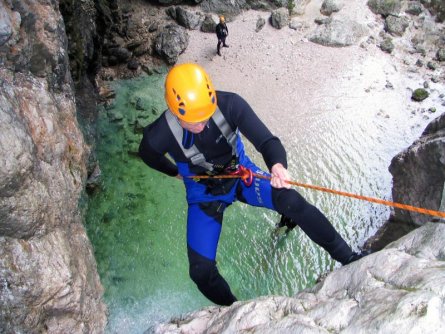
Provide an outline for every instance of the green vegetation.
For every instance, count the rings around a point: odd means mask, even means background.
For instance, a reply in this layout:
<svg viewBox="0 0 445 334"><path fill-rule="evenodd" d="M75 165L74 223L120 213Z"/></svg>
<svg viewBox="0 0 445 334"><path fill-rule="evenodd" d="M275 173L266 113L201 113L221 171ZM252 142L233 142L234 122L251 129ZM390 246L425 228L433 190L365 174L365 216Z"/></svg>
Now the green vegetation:
<svg viewBox="0 0 445 334"><path fill-rule="evenodd" d="M293 13L293 11L295 7L295 1L293 0L288 0L287 3L287 8L289 12L290 17Z"/></svg>

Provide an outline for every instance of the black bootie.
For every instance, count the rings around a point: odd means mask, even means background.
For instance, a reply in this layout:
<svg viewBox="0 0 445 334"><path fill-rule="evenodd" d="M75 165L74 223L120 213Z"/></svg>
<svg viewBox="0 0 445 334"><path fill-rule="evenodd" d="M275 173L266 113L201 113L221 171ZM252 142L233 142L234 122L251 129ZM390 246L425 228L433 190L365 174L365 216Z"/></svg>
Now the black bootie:
<svg viewBox="0 0 445 334"><path fill-rule="evenodd" d="M333 259L343 264L349 263L348 262L353 253L352 249L351 248L341 236L337 233L335 233L335 239L330 242L321 244L321 245L330 255Z"/></svg>
<svg viewBox="0 0 445 334"><path fill-rule="evenodd" d="M358 260L372 253L368 250L362 250L359 252L353 252L349 258L344 262L342 262L342 265L346 265L353 262Z"/></svg>

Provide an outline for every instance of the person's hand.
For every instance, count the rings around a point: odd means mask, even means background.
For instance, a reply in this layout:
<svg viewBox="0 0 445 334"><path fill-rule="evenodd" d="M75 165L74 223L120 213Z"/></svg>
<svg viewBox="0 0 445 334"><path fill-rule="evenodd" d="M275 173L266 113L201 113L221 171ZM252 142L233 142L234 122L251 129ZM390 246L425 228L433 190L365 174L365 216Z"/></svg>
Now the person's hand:
<svg viewBox="0 0 445 334"><path fill-rule="evenodd" d="M183 177L179 174L178 174L174 177L180 180L183 180Z"/></svg>
<svg viewBox="0 0 445 334"><path fill-rule="evenodd" d="M287 170L281 163L276 163L278 164L273 165L271 169L271 183L272 187L277 188L285 188L289 189L291 187L290 183L285 182L290 180L290 178L289 174Z"/></svg>

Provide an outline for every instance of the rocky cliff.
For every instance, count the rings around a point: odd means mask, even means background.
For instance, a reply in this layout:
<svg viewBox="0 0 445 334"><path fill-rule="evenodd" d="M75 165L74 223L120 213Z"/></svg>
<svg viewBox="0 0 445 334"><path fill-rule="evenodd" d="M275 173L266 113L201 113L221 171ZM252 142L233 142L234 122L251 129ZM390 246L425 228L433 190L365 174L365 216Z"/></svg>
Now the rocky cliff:
<svg viewBox="0 0 445 334"><path fill-rule="evenodd" d="M424 131L420 138L417 140L406 150L397 155L392 161L389 169L393 177L393 200L402 203L411 203L412 205L419 206L441 211L445 211L445 113L433 121ZM432 218L418 213L396 209L393 220L411 223L420 226Z"/></svg>
<svg viewBox="0 0 445 334"><path fill-rule="evenodd" d="M156 48L139 37L143 30L151 44L165 33L161 24L169 18L164 8L150 7L143 21L136 21L137 15L117 1L0 0L0 148L1 152L0 167L0 332L99 333L104 331L106 320L106 308L102 301L102 291L91 246L83 226L82 210L79 206L87 179L94 166L94 127L96 107L96 75L103 64L111 67L123 63L127 73L140 74L138 60L146 56L150 58L143 70L150 72L149 65L158 61ZM275 297L237 303L229 308L211 307L159 326L155 331L161 333L214 333L244 331L263 333L288 332L375 332L379 331L407 333L414 328L427 332L444 331L444 225L440 222L423 224L430 219L413 215L408 217L396 210L394 218L424 225L381 251L332 273L318 285L291 298ZM443 210L444 196L444 118L443 114L409 150L396 157L391 167L394 178L394 196L396 200ZM227 8L227 1L195 1L207 12L236 12L250 7L269 9L286 5L288 1L231 1L232 7ZM413 12L423 6L436 11L438 20L443 20L443 6L441 1L402 1ZM368 1L380 10L400 1ZM159 5L179 4L183 1L158 0ZM294 1L299 10L309 1ZM442 52L436 56L440 62L445 59ZM118 77L120 72L114 69L110 73ZM177 29L181 35L187 35L183 29ZM103 80L110 72L102 71Z"/></svg>
<svg viewBox="0 0 445 334"><path fill-rule="evenodd" d="M445 114L442 114L430 123L426 128L419 139L392 159L389 170L393 177L393 187L392 192L394 201L400 203L409 203L414 206L445 212ZM387 221L374 236L369 239L366 246L376 251L381 249L391 242L430 221L443 222L444 218L434 217L410 211L395 209Z"/></svg>
<svg viewBox="0 0 445 334"><path fill-rule="evenodd" d="M0 167L0 333L98 333L103 332L106 320L105 307L101 299L102 291L91 246L84 229L79 202L87 175L86 164L89 148L85 143L76 118L76 106L72 78L70 73L65 26L59 10L59 1L17 1L1 0L0 6L0 148L1 152Z"/></svg>
<svg viewBox="0 0 445 334"><path fill-rule="evenodd" d="M385 249L335 271L314 287L303 291L292 297L270 297L236 303L229 307L210 307L172 320L147 331L147 333L219 333L351 333L442 333L445 329L445 305L443 301L445 273L445 240L445 223L429 223L389 245Z"/></svg>

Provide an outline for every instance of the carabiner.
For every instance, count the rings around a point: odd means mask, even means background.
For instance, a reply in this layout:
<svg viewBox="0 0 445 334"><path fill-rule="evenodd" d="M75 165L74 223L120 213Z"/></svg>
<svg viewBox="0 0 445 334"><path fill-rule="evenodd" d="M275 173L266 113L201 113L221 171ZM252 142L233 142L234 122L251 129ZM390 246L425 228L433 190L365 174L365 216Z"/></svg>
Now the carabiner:
<svg viewBox="0 0 445 334"><path fill-rule="evenodd" d="M252 171L248 168L243 167L245 166L240 165L239 168L239 173L240 177L244 184L248 187L250 187L253 181L253 175Z"/></svg>

